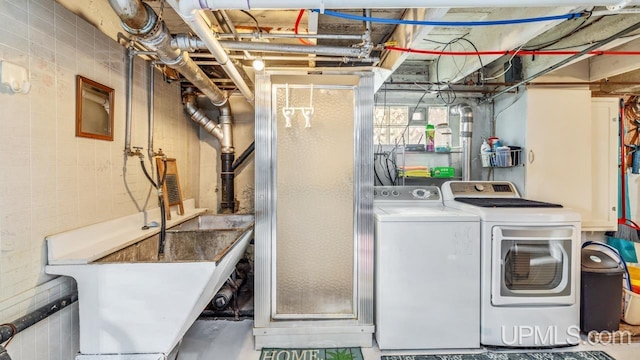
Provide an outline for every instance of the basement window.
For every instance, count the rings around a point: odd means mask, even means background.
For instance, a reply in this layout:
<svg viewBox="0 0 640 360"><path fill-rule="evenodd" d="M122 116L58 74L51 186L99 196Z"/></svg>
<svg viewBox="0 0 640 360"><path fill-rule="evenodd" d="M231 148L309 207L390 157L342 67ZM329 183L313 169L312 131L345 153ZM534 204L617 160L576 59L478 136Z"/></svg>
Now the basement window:
<svg viewBox="0 0 640 360"><path fill-rule="evenodd" d="M410 120L410 111L408 106L376 106L374 109L374 143L379 145L412 144L424 143L425 127L426 124L424 119L420 120Z"/></svg>

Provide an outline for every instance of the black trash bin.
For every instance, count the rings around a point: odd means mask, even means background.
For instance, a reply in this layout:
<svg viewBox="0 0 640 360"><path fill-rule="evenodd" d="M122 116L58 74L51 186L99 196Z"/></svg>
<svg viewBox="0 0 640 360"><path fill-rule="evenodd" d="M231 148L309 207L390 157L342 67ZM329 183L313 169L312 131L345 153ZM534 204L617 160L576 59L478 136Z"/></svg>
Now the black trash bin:
<svg viewBox="0 0 640 360"><path fill-rule="evenodd" d="M582 331L586 333L593 331L618 331L621 317L622 287L624 268L615 259L602 251L586 248L582 250L581 261L581 308L580 323Z"/></svg>

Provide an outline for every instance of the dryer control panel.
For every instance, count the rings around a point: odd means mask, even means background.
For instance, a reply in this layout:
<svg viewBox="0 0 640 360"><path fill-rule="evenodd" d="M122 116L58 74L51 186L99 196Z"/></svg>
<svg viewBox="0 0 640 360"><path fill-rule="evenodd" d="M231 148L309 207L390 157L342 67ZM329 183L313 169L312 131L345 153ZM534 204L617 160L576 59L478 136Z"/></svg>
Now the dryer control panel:
<svg viewBox="0 0 640 360"><path fill-rule="evenodd" d="M448 193L450 191L453 197L501 197L516 198L520 197L512 183L503 181L454 181L444 184Z"/></svg>
<svg viewBox="0 0 640 360"><path fill-rule="evenodd" d="M374 202L381 201L433 201L442 202L439 188L436 186L376 186L374 189Z"/></svg>

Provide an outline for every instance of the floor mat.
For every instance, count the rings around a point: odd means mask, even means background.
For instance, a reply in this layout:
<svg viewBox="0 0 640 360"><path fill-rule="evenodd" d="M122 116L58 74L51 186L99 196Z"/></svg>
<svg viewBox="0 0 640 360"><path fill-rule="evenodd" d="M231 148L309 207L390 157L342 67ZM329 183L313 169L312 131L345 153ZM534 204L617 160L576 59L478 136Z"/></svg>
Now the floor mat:
<svg viewBox="0 0 640 360"><path fill-rule="evenodd" d="M615 332L608 331L598 332L589 332L588 334L590 342L598 342L606 344L615 344L640 343L640 326L631 325L621 322L619 327L619 331Z"/></svg>
<svg viewBox="0 0 640 360"><path fill-rule="evenodd" d="M579 352L539 352L519 353L491 352L479 354L450 354L428 355L408 355L382 356L380 360L616 360L606 353L601 351L581 351Z"/></svg>
<svg viewBox="0 0 640 360"><path fill-rule="evenodd" d="M353 347L351 348L338 348L290 349L268 348L262 349L260 360L291 360L295 359L304 360L364 360L362 353L360 348Z"/></svg>

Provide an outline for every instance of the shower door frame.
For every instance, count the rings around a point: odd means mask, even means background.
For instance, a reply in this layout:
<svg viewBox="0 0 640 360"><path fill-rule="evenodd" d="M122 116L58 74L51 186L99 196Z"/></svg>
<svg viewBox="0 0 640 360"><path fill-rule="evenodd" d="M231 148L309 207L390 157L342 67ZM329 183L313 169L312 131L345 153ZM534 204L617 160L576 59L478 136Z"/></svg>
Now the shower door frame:
<svg viewBox="0 0 640 360"><path fill-rule="evenodd" d="M325 344L328 339L335 346L371 346L373 329L373 182L373 105L374 77L370 71L344 71L333 69L304 69L296 70L284 69L266 71L256 75L255 147L255 197L256 220L255 227L255 256L254 331L256 348L282 346L296 346L301 347ZM277 116L275 112L273 95L274 85L284 83L272 77L289 76L310 76L317 81L319 73L349 79L350 84L318 84L334 88L354 88L354 94L354 225L354 271L353 275L354 291L353 316L296 316L274 317L276 284L275 280L276 215L276 144L275 129Z"/></svg>

